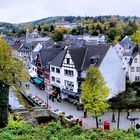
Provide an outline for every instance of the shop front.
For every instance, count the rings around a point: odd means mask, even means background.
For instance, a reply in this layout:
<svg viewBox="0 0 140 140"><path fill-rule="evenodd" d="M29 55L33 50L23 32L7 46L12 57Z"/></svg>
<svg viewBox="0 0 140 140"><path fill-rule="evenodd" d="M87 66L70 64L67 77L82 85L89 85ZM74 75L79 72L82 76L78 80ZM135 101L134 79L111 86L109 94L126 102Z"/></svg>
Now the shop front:
<svg viewBox="0 0 140 140"><path fill-rule="evenodd" d="M72 103L79 103L81 94L80 93L76 93L70 90L64 89L62 89L61 92L62 99Z"/></svg>

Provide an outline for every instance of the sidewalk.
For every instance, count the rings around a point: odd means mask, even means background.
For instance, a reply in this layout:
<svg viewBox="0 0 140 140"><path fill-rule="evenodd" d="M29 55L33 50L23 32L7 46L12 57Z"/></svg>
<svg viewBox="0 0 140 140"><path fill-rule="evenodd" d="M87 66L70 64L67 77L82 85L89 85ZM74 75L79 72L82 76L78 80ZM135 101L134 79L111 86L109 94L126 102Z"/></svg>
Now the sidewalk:
<svg viewBox="0 0 140 140"><path fill-rule="evenodd" d="M51 108L52 110L59 109L59 110L64 112L68 115L73 115L74 118L83 118L83 125L84 127L84 128L88 129L92 128L96 128L96 126L95 119L92 117L88 117L84 118L83 117L83 111L78 111L74 105L70 103L65 101L59 102L56 99L55 102L52 102L52 100L48 99L48 105L52 107ZM47 96L48 98L47 92L39 89L34 85L31 82L30 84L30 88L27 92L31 93L32 95L37 96L43 100L43 101L47 102ZM110 121L110 128L112 129L116 129L117 127L118 112L114 112L115 116L115 118L116 122L112 122L112 112L106 112L108 113L104 113L104 115L100 117L103 121L108 120ZM126 119L127 113L128 112L121 112L120 117L120 129L124 129L126 130L130 127L132 122L130 120ZM133 117L139 118L139 120L137 120L136 119L135 124L140 123L140 112L131 112L130 115L133 119ZM104 127L103 125L99 125L99 127L103 128ZM133 124L131 125L134 125L134 121Z"/></svg>

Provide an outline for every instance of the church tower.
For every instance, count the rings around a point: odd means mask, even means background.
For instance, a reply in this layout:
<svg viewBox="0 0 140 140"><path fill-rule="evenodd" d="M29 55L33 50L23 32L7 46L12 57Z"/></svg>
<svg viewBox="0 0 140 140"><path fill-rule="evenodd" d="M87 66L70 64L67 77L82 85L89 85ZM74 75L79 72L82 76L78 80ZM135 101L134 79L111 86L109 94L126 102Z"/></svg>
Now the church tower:
<svg viewBox="0 0 140 140"><path fill-rule="evenodd" d="M26 38L27 40L30 36L30 32L28 28L26 30Z"/></svg>

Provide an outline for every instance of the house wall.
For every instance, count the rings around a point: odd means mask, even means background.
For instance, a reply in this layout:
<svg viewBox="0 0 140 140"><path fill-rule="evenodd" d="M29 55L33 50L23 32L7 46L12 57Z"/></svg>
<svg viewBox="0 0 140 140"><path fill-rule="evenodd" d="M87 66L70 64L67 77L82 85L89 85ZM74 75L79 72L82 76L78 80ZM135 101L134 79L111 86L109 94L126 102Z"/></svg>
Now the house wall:
<svg viewBox="0 0 140 140"><path fill-rule="evenodd" d="M126 76L128 76L129 66L129 64L128 64L130 60L131 56L123 56L122 58L123 68L124 72L125 70Z"/></svg>
<svg viewBox="0 0 140 140"><path fill-rule="evenodd" d="M60 67L55 67L57 66L50 65L50 80L51 84L60 88L60 89L64 89L62 88L69 90L69 89L67 86L66 88L65 81L73 82L74 86L73 88L73 92L76 92L77 93L78 86L77 79L78 75L77 70L76 70L73 62L69 53L68 51L67 54L66 54L63 62L62 65L61 69ZM65 70L68 70L73 71L73 76L69 76L65 74ZM56 72L56 68L59 68L60 69L60 73L58 73ZM65 64L67 63L67 58L71 59L70 60L70 63L69 64ZM59 84L56 80L57 78L60 79L60 83ZM52 81L52 76L55 77L55 81ZM55 71L54 72L52 71L52 67L54 67Z"/></svg>
<svg viewBox="0 0 140 140"><path fill-rule="evenodd" d="M140 67L140 54L138 54L135 56L135 58L133 58L133 62L132 62L131 66L129 66L129 80L130 80L130 82L138 81L138 80L135 79L136 75L137 77L140 77L140 71L137 71L137 67ZM131 68L134 67L134 72L131 71ZM135 58L137 59L137 62L134 61ZM139 81L140 81L140 80Z"/></svg>
<svg viewBox="0 0 140 140"><path fill-rule="evenodd" d="M99 69L105 80L107 85L110 89L110 94L108 98L111 98L113 96L117 95L117 94L122 92L125 91L125 74L123 70L123 66L121 61L119 57L116 53L114 49L112 48L114 47L110 47L99 68Z"/></svg>
<svg viewBox="0 0 140 140"><path fill-rule="evenodd" d="M119 43L117 44L113 47L120 58L122 59L124 51L124 49Z"/></svg>
<svg viewBox="0 0 140 140"><path fill-rule="evenodd" d="M55 67L57 66L50 65L50 81L51 85L53 85L60 88L61 90L62 82L62 78L61 80L62 74L61 70L62 71L60 68L61 67ZM56 72L56 68L60 69L60 73L58 73ZM56 79L60 79L60 83L57 82ZM56 78L55 79L55 81L52 80L52 77ZM54 72L53 73L52 68L54 68Z"/></svg>

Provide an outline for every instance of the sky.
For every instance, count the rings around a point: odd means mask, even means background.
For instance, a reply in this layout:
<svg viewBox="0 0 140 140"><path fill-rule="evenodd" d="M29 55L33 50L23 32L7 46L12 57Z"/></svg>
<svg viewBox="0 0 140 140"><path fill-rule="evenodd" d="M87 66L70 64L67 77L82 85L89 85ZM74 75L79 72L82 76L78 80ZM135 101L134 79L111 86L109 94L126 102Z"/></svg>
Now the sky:
<svg viewBox="0 0 140 140"><path fill-rule="evenodd" d="M0 22L20 23L32 21L48 17L55 16L90 16L111 15L132 16L140 16L140 0L0 0Z"/></svg>

